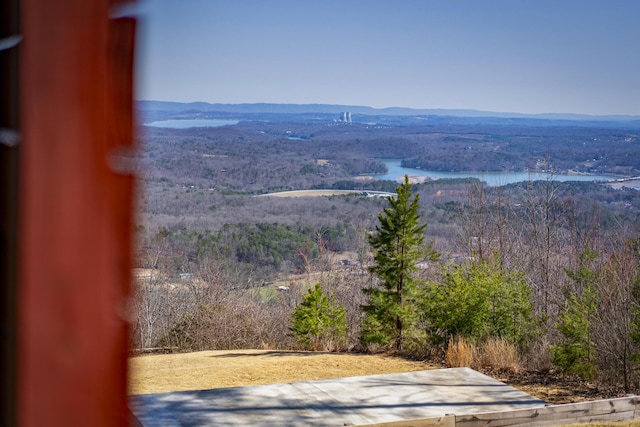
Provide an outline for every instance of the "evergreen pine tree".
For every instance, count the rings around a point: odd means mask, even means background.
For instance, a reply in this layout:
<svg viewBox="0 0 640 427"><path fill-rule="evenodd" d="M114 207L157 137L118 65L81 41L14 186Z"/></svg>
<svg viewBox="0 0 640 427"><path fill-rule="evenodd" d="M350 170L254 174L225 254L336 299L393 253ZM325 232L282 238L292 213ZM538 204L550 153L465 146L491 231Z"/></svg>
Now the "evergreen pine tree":
<svg viewBox="0 0 640 427"><path fill-rule="evenodd" d="M420 290L416 276L417 264L424 258L424 231L426 224L420 226L418 213L419 201L418 195L412 198L412 187L406 175L402 184L396 188L396 196L389 198L389 206L379 216L380 224L376 227L376 231L369 236L369 242L373 251L375 264L369 270L380 279L380 286L362 289L369 297L369 304L362 307L365 314L362 326L361 339L363 343L387 344L393 343L397 351L403 351L403 336L414 326L419 314L417 310ZM431 256L437 256L432 251Z"/></svg>
<svg viewBox="0 0 640 427"><path fill-rule="evenodd" d="M587 249L580 255L580 264L575 271L566 270L567 275L574 281L578 289L574 291L567 290L564 306L556 326L563 338L559 345L549 346L552 354L552 363L560 367L563 372L577 374L585 379L593 379L597 368L596 361L596 349L593 334L594 323L598 313L598 296L597 287L598 273L590 264L598 257L594 251Z"/></svg>
<svg viewBox="0 0 640 427"><path fill-rule="evenodd" d="M314 288L309 290L303 298L302 302L295 307L291 319L292 325L290 329L295 335L300 343L316 352L321 349L332 350L343 345L346 340L346 309L335 300L335 296L330 298L323 292L319 284L315 284Z"/></svg>

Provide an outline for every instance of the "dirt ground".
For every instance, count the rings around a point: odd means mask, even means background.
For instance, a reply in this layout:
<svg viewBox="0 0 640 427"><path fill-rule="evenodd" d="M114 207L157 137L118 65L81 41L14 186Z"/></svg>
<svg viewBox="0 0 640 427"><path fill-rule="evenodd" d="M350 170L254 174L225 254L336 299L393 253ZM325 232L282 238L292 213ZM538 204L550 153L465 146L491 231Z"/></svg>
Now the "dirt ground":
<svg viewBox="0 0 640 427"><path fill-rule="evenodd" d="M520 372L516 373L483 371L483 373L512 386L549 403L555 404L572 403L605 399L624 397L625 393L622 385L614 386L607 386L599 385L573 377L562 375L558 373L549 372L545 373L537 372Z"/></svg>

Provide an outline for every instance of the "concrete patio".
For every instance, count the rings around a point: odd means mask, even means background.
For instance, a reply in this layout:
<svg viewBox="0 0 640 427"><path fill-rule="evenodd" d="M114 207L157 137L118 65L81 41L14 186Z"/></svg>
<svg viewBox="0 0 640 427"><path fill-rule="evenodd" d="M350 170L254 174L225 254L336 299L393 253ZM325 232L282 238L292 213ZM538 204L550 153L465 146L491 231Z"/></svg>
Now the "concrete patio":
<svg viewBox="0 0 640 427"><path fill-rule="evenodd" d="M453 368L402 373L332 379L282 384L130 396L130 408L144 427L239 426L352 426L442 416L449 414L457 415L518 409L527 409L544 406L545 402L469 368Z"/></svg>

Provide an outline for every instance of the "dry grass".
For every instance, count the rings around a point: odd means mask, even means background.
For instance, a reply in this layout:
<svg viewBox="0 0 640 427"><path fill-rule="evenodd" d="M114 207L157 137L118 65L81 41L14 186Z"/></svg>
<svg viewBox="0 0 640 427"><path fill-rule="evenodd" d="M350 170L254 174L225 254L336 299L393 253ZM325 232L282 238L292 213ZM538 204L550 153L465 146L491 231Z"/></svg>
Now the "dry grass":
<svg viewBox="0 0 640 427"><path fill-rule="evenodd" d="M516 346L501 338L493 338L486 341L480 346L480 350L478 352L477 362L481 368L488 368L501 371L518 372L520 368L518 353Z"/></svg>
<svg viewBox="0 0 640 427"><path fill-rule="evenodd" d="M471 367L475 365L476 350L474 345L467 342L463 337L457 337L455 338L450 338L445 354L445 360L447 367L453 368L458 367Z"/></svg>
<svg viewBox="0 0 640 427"><path fill-rule="evenodd" d="M489 339L479 345L466 341L463 337L450 338L445 354L445 362L448 367L469 367L479 370L484 370L518 372L520 368L518 353L516 346L503 339L496 338Z"/></svg>
<svg viewBox="0 0 640 427"><path fill-rule="evenodd" d="M229 351L207 351L183 354L155 355L136 356L130 359L129 394L144 394L266 384L355 376L414 371L438 368L437 366L423 362L411 361L387 355L373 355L263 350L233 350Z"/></svg>

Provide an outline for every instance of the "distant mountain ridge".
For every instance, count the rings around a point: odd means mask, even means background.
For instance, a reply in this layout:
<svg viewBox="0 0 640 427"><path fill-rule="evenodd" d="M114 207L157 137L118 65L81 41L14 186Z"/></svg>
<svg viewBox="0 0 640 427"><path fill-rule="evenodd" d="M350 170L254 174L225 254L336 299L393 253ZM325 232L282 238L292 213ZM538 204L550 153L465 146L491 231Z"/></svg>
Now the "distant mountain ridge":
<svg viewBox="0 0 640 427"><path fill-rule="evenodd" d="M163 111L170 112L193 111L239 113L249 114L254 113L289 114L319 113L332 114L338 114L346 111L357 114L374 115L404 116L427 115L461 117L481 117L518 118L573 121L631 122L640 125L640 116L616 115L597 116L593 115L562 113L529 114L515 113L492 112L468 109L419 109L400 107L376 108L364 106L322 104L287 104L265 103L230 104L199 102L184 103L180 102L145 100L136 101L136 108L142 111Z"/></svg>

